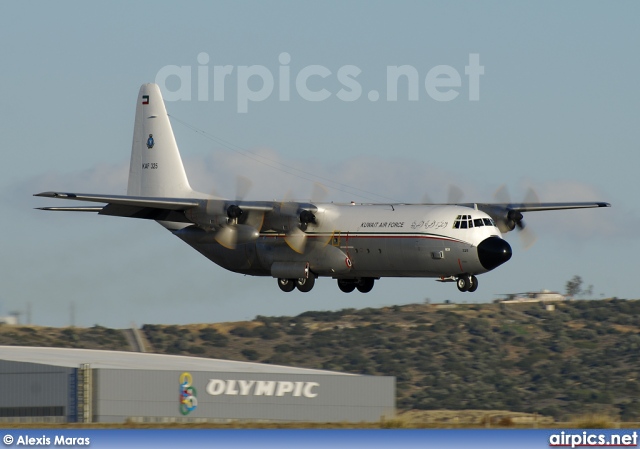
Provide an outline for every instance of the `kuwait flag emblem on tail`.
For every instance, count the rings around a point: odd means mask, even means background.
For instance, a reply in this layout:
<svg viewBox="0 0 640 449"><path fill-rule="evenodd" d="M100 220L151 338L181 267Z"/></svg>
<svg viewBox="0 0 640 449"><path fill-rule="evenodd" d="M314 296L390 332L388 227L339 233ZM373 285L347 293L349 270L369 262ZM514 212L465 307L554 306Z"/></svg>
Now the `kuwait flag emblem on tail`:
<svg viewBox="0 0 640 449"><path fill-rule="evenodd" d="M143 95L142 98L142 104L145 105L149 104L149 95Z"/></svg>

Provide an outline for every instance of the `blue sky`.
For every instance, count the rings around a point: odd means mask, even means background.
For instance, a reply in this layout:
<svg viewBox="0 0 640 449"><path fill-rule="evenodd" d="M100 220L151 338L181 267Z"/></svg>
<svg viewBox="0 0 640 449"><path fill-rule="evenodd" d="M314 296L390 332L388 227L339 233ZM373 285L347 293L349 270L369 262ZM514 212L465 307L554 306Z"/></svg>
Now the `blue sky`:
<svg viewBox="0 0 640 449"><path fill-rule="evenodd" d="M500 293L547 289L564 291L566 281L576 274L595 287L593 297L637 298L638 217L636 194L640 113L638 4L634 2L364 2L104 2L7 2L0 3L1 72L0 77L0 132L4 162L0 167L2 223L0 315L31 306L33 324L60 326L70 324L70 305L75 304L75 324L123 327L132 323L190 323L252 319L257 315L295 315L305 311L391 305L425 301L488 302ZM430 279L380 280L370 294L342 294L332 280L320 279L311 293L281 294L274 279L252 278L230 273L211 263L153 222L82 214L45 213L32 208L62 203L31 196L45 190L125 194L137 91L142 83L154 81L166 66L192 67L192 101L166 101L169 114L208 133L197 133L176 121L173 126L193 188L233 197L237 173L253 179L250 199L281 199L290 189L296 199L309 198L313 181L323 178L348 186L329 192L330 201L420 201L426 193L435 201L445 201L449 184L460 186L467 201L489 201L503 183L516 201L532 186L542 201L608 201L612 209L527 214L524 219L539 238L533 247L524 251L515 232L506 235L515 250L511 262L481 277L477 293L460 294L452 284L442 285ZM262 66L274 76L275 89L265 100L248 103L248 113L239 113L240 67ZM438 102L428 95L424 78L436 66L448 66L461 75L456 99ZM386 100L387 67L411 65L419 76L418 101L408 100L406 82L400 82L397 102ZM295 79L305 66L325 66L331 75L308 79L310 90L327 89L331 95L324 101L307 101L297 93ZM355 101L341 101L338 73L343 66L356 66L362 93ZM477 54L485 73L479 77L479 101L470 101L469 79L464 72L471 54ZM228 65L234 68L225 85L224 101L213 101L213 67ZM290 101L280 101L280 54L290 55ZM198 101L198 66L209 69L209 100ZM168 91L180 87L176 76L165 81ZM247 86L256 92L263 86L255 76ZM371 90L381 93L378 102L368 99ZM210 58L205 65L197 61L202 52Z"/></svg>

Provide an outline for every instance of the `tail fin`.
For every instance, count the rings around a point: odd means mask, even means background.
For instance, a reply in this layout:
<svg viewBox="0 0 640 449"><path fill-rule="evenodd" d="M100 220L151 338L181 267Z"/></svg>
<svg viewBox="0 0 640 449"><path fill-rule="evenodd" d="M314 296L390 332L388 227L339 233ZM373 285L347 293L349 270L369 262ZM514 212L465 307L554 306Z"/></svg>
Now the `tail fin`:
<svg viewBox="0 0 640 449"><path fill-rule="evenodd" d="M193 196L193 191L189 184L159 87L155 84L143 84L140 89L137 102L127 195L131 196L187 198Z"/></svg>

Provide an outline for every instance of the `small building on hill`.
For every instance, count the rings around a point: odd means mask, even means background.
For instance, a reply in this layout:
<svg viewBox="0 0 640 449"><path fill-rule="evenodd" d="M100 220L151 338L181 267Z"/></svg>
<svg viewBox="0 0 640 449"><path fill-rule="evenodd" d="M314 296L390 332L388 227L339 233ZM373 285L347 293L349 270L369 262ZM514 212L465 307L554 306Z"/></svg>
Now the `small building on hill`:
<svg viewBox="0 0 640 449"><path fill-rule="evenodd" d="M15 325L19 324L17 316L13 315L9 316L0 316L0 325L6 324L7 325Z"/></svg>
<svg viewBox="0 0 640 449"><path fill-rule="evenodd" d="M531 292L507 294L502 298L498 298L493 302L497 303L519 303L548 302L557 302L568 301L567 297L559 293L547 290L543 290L539 292Z"/></svg>
<svg viewBox="0 0 640 449"><path fill-rule="evenodd" d="M335 372L255 363L157 354L60 348L0 346L0 422L168 422L226 422L230 421L293 422L375 422L395 415L395 377L357 375Z"/></svg>

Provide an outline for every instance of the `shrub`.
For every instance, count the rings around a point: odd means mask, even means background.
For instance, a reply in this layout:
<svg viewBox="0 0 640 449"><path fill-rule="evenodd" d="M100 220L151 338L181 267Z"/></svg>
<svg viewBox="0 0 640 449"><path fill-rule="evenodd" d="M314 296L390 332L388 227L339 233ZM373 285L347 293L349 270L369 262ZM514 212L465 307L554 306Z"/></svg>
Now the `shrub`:
<svg viewBox="0 0 640 449"><path fill-rule="evenodd" d="M271 340L276 339L280 337L280 332L275 328L271 326L259 326L253 330L253 334L263 339L267 340Z"/></svg>
<svg viewBox="0 0 640 449"><path fill-rule="evenodd" d="M254 337L255 335L253 331L243 326L239 326L230 330L229 333L236 336L241 337L243 338Z"/></svg>
<svg viewBox="0 0 640 449"><path fill-rule="evenodd" d="M571 427L583 429L600 429L615 428L615 420L610 417L611 416L603 415L589 414L591 415L583 415L573 419Z"/></svg>
<svg viewBox="0 0 640 449"><path fill-rule="evenodd" d="M174 325L172 325L164 328L163 331L164 333L172 335L178 335L178 331L179 331L178 327Z"/></svg>
<svg viewBox="0 0 640 449"><path fill-rule="evenodd" d="M293 347L287 344L281 344L274 347L274 351L278 353L284 353L291 352L293 349Z"/></svg>
<svg viewBox="0 0 640 449"><path fill-rule="evenodd" d="M216 329L210 328L204 328L200 333L200 338L204 341L208 342L209 345L216 347L226 347L228 343L228 337L219 333Z"/></svg>
<svg viewBox="0 0 640 449"><path fill-rule="evenodd" d="M241 351L242 355L249 360L254 361L259 359L259 354L256 350L250 349L245 349Z"/></svg>
<svg viewBox="0 0 640 449"><path fill-rule="evenodd" d="M297 323L293 326L291 326L288 332L289 335L305 335L308 333L308 329L306 327L303 323Z"/></svg>

